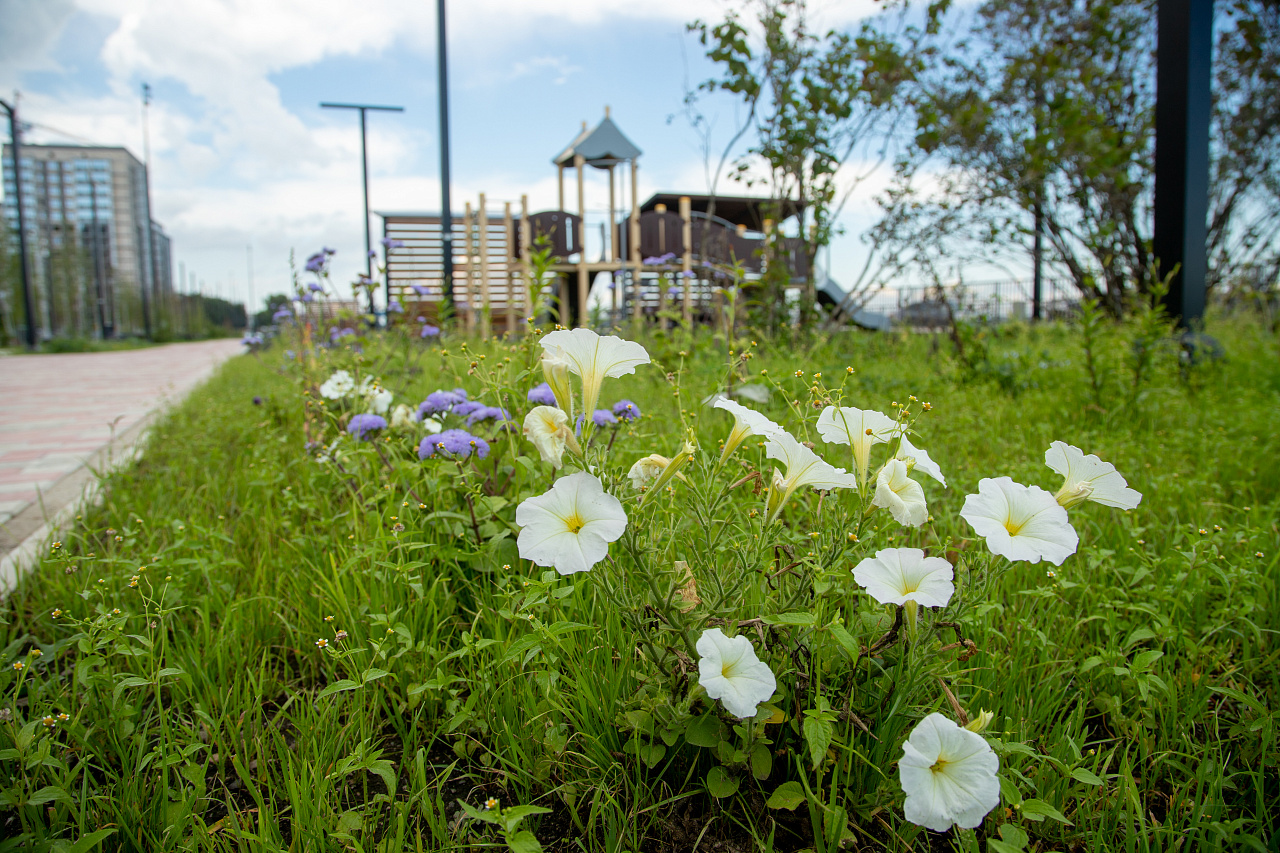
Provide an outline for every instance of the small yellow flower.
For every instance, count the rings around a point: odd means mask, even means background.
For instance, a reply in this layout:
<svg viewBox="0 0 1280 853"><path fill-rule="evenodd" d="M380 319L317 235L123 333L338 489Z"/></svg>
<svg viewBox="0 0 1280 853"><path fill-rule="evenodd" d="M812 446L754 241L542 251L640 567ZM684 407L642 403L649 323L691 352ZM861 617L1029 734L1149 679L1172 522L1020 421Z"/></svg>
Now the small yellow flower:
<svg viewBox="0 0 1280 853"><path fill-rule="evenodd" d="M332 615L328 615L323 618L326 623L332 623L336 618Z"/></svg>
<svg viewBox="0 0 1280 853"><path fill-rule="evenodd" d="M111 615L116 616L120 615L121 613L120 609L116 608L115 608L111 611Z"/></svg>
<svg viewBox="0 0 1280 853"><path fill-rule="evenodd" d="M800 378L804 376L804 371L802 370L797 369L794 373L794 377Z"/></svg>
<svg viewBox="0 0 1280 853"><path fill-rule="evenodd" d="M38 657L43 655L43 651L38 648L33 648L28 652L32 656Z"/></svg>
<svg viewBox="0 0 1280 853"><path fill-rule="evenodd" d="M42 718L42 722L47 728L51 728L55 726L58 720L52 715L47 715Z"/></svg>
<svg viewBox="0 0 1280 853"><path fill-rule="evenodd" d="M316 647L320 649L324 649L328 646L329 642L326 638L318 638L315 642Z"/></svg>
<svg viewBox="0 0 1280 853"><path fill-rule="evenodd" d="M61 609L54 609L51 614L53 618L57 618L64 614Z"/></svg>
<svg viewBox="0 0 1280 853"><path fill-rule="evenodd" d="M25 668L25 663L20 661L16 661L11 667L16 671L20 671Z"/></svg>
<svg viewBox="0 0 1280 853"><path fill-rule="evenodd" d="M499 804L499 799L492 797L485 800L484 806L486 810L493 810L498 808Z"/></svg>
<svg viewBox="0 0 1280 853"><path fill-rule="evenodd" d="M61 722L67 722L70 718L69 714L65 712L61 712L57 715L57 719Z"/></svg>

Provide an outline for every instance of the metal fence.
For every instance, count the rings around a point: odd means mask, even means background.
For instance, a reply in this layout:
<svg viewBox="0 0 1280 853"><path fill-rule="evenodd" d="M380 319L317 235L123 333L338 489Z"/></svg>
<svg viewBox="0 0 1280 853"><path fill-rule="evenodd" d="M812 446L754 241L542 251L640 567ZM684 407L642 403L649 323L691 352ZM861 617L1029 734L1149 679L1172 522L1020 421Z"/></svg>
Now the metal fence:
<svg viewBox="0 0 1280 853"><path fill-rule="evenodd" d="M883 290L875 294L863 307L863 311L888 317L890 321L905 325L939 327L947 324L952 313L957 319L997 321L1031 320L1033 312L1032 282L1025 280L998 280L938 286L918 286ZM1041 318L1049 319L1071 316L1076 310L1080 299L1079 290L1068 280L1046 280L1042 283Z"/></svg>

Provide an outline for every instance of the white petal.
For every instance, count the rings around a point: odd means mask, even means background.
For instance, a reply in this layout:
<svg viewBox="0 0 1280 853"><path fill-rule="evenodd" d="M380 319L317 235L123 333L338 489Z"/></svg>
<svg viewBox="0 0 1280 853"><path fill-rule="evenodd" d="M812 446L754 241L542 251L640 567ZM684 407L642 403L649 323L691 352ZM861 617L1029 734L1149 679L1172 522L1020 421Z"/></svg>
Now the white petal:
<svg viewBox="0 0 1280 853"><path fill-rule="evenodd" d="M827 406L821 414L817 426L818 431L824 442L848 445L864 442L868 444L882 443L887 441L897 427L897 423L886 415L874 410L863 410L855 408ZM871 435L865 434L868 429L872 431Z"/></svg>
<svg viewBox="0 0 1280 853"><path fill-rule="evenodd" d="M981 736L965 729L939 714L933 713L920 722L903 745L903 755L899 762L900 782L906 795L904 814L909 821L937 831L945 831L954 823L966 828L976 827L999 800L998 759Z"/></svg>
<svg viewBox="0 0 1280 853"><path fill-rule="evenodd" d="M784 463L787 469L785 479L789 488L793 490L797 487L807 485L817 488L852 488L857 486L856 477L827 463L784 430L767 436L766 456Z"/></svg>
<svg viewBox="0 0 1280 853"><path fill-rule="evenodd" d="M1078 548L1078 535L1068 520L1066 512L1049 493L1038 487L1021 485L1006 477L979 480L979 494L967 496L960 514L986 542L991 551L1010 560L1038 563L1042 558L1058 566Z"/></svg>
<svg viewBox="0 0 1280 853"><path fill-rule="evenodd" d="M941 607L947 604L954 593L954 569L947 560L936 557L926 558L921 549L902 548L877 551L875 557L863 559L853 571L855 581L864 587L881 604L902 604L909 600L914 600L924 607Z"/></svg>
<svg viewBox="0 0 1280 853"><path fill-rule="evenodd" d="M741 635L731 638L726 637L718 627L704 630L695 647L699 655L699 681L711 699L720 699L729 712L743 719L754 716L759 704L771 698L776 688L775 677L767 665L758 659L749 639Z"/></svg>
<svg viewBox="0 0 1280 853"><path fill-rule="evenodd" d="M562 574L586 571L607 556L609 543L617 540L625 530L627 519L619 500L604 492L600 480L588 472L579 472L557 481L546 494L524 500L517 508L516 523L522 527L517 542L520 556L539 565L553 567ZM576 530L570 527L570 520L580 525Z"/></svg>
<svg viewBox="0 0 1280 853"><path fill-rule="evenodd" d="M916 447L910 442L907 436L903 434L898 453L896 458L904 460L909 459L914 459L914 469L936 480L945 487L947 486L945 478L936 462L931 459L927 451Z"/></svg>
<svg viewBox="0 0 1280 853"><path fill-rule="evenodd" d="M1073 491L1081 484L1087 484L1092 490L1087 499L1106 506L1127 510L1136 509L1143 495L1128 486L1126 481L1113 465L1092 454L1086 456L1080 448L1055 440L1045 454L1046 465L1065 478L1063 489Z"/></svg>
<svg viewBox="0 0 1280 853"><path fill-rule="evenodd" d="M928 518L927 505L922 487L907 476L907 465L900 460L892 459L882 468L877 477L877 488L872 505L888 509L895 520L904 525L918 527L925 523Z"/></svg>

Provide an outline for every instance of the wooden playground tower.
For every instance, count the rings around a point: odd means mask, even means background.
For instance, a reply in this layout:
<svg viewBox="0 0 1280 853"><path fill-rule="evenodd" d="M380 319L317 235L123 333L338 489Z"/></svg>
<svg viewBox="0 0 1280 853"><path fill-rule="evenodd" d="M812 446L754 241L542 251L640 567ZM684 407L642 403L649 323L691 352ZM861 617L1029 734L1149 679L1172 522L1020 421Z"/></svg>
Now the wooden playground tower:
<svg viewBox="0 0 1280 853"><path fill-rule="evenodd" d="M530 257L542 244L550 247L555 261L549 268L559 320L565 326L589 324L588 300L592 279L601 272L612 275L608 307L612 321L665 316L676 310L686 324L709 318L728 267L737 262L750 279L761 273L760 247L773 223L762 218L765 199L659 194L640 205L638 193L638 159L642 152L616 127L606 106L604 118L592 130L583 122L582 131L552 161L558 172L558 209L530 214L527 195L520 196L518 212L511 201L503 202L500 216L483 192L474 207L467 201L460 225L455 215L453 296L457 314L466 331L488 337L495 333L517 334L529 312ZM410 314L437 318L443 298L443 240L438 213L382 213L384 236L404 243L387 257L387 291ZM584 237L587 215L585 188L587 166L608 173L608 225L600 260L588 260ZM565 172L576 174L576 214L565 210ZM620 217L616 192L630 173L630 210Z"/></svg>

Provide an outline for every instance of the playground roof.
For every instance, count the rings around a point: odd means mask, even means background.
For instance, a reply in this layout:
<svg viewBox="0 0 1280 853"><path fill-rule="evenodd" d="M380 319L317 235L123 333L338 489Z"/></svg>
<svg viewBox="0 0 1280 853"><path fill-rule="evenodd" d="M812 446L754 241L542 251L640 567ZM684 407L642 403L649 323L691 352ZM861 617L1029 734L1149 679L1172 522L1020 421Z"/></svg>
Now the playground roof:
<svg viewBox="0 0 1280 853"><path fill-rule="evenodd" d="M627 139L608 115L594 129L588 130L584 129L552 162L559 166L572 166L575 155L581 155L587 164L600 168L606 168L619 162L638 158L643 152Z"/></svg>
<svg viewBox="0 0 1280 853"><path fill-rule="evenodd" d="M652 211L659 204L665 205L670 212L679 211L679 201L681 197L689 197L691 201L691 211L706 214L713 197L715 205L714 216L735 225L742 225L753 231L762 231L764 218L763 207L771 203L776 204L778 200L760 197L756 197L695 194L671 192L657 192L643 203L640 209L642 213ZM803 206L791 201L791 206L801 210Z"/></svg>

